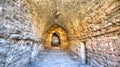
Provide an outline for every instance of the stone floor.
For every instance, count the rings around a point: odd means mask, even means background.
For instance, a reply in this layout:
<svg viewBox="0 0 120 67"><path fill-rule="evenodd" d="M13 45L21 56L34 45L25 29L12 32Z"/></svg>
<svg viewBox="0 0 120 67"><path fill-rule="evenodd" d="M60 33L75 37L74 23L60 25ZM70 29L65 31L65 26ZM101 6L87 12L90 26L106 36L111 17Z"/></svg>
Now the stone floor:
<svg viewBox="0 0 120 67"><path fill-rule="evenodd" d="M52 50L54 49L47 51L49 52L44 52L43 55L37 56L40 58L36 60L32 62L31 62L29 67L82 67L79 65L80 63L77 58L77 56L73 56L68 53L69 52L64 52L64 51L57 49Z"/></svg>

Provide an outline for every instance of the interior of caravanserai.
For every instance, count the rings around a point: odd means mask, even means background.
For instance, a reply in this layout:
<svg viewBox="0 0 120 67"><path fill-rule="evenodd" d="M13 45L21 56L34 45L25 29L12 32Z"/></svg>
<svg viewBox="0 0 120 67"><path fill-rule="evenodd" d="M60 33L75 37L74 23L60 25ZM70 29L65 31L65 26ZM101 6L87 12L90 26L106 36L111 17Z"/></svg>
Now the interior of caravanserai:
<svg viewBox="0 0 120 67"><path fill-rule="evenodd" d="M120 0L0 0L0 67L120 67Z"/></svg>

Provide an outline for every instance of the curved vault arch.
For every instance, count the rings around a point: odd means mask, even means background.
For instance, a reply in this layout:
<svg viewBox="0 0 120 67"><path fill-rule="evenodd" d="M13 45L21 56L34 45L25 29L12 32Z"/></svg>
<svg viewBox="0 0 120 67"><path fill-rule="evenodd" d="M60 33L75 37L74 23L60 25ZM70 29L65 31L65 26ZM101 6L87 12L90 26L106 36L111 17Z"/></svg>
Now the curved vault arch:
<svg viewBox="0 0 120 67"><path fill-rule="evenodd" d="M46 32L45 34L44 32L44 47L47 48L51 48L52 46L51 47L52 35L55 33L57 33L60 38L60 44L59 48L65 50L69 49L68 48L68 42L66 33L65 29L60 26L56 24L52 25Z"/></svg>

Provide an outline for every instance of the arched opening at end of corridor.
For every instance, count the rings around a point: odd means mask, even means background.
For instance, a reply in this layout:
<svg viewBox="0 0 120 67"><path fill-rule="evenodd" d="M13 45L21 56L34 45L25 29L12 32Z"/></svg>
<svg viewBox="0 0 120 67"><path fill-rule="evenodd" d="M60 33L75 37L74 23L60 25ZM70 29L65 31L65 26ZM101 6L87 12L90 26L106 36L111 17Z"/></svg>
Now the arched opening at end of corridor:
<svg viewBox="0 0 120 67"><path fill-rule="evenodd" d="M68 50L68 44L67 35L65 29L60 26L55 24L56 25L52 25L44 34L45 35L44 38L44 47L48 49L54 49L54 47L56 47L60 49L67 50Z"/></svg>
<svg viewBox="0 0 120 67"><path fill-rule="evenodd" d="M58 35L55 31L55 33L53 33L52 37L51 46L54 47L58 47L62 44L60 44L60 40L59 33Z"/></svg>

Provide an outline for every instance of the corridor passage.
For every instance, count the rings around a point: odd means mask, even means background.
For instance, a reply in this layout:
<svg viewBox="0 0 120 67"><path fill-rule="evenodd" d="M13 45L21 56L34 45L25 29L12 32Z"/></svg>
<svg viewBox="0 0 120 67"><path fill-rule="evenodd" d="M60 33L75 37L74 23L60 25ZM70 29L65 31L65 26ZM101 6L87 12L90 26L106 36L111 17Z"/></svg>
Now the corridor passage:
<svg viewBox="0 0 120 67"><path fill-rule="evenodd" d="M0 0L0 67L120 67L120 0Z"/></svg>
<svg viewBox="0 0 120 67"><path fill-rule="evenodd" d="M49 52L44 52L43 55L39 55L38 58L39 56L39 60L35 62L32 62L30 66L31 67L79 67L79 63L80 64L78 60L78 57L74 55L74 56L71 55L67 52L62 51L62 50L57 49L53 49L51 50L47 51Z"/></svg>

